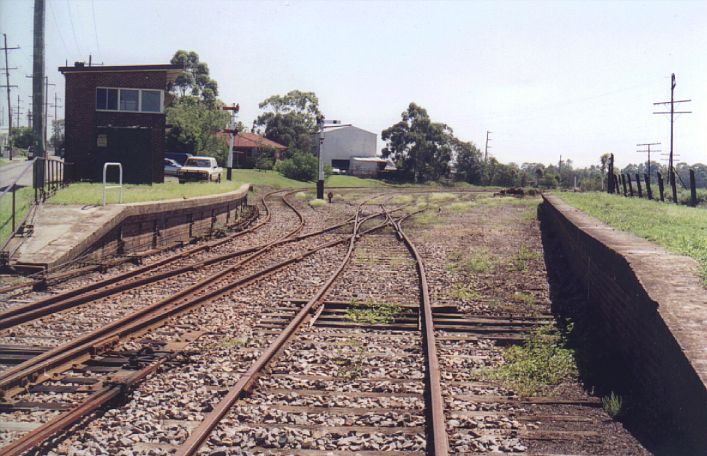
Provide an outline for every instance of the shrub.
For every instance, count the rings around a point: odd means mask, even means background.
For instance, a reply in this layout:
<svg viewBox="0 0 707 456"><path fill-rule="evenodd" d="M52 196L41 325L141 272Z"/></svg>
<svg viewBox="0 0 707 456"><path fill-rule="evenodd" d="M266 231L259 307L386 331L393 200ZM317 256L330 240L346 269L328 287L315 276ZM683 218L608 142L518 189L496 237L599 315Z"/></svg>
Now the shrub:
<svg viewBox="0 0 707 456"><path fill-rule="evenodd" d="M311 154L299 151L294 151L291 158L279 161L275 164L275 169L283 175L288 178L301 181L311 181L316 180L318 172L318 158Z"/></svg>
<svg viewBox="0 0 707 456"><path fill-rule="evenodd" d="M617 395L612 391L609 396L602 397L602 405L604 410L613 418L617 417L621 412L622 404L622 400L621 396Z"/></svg>

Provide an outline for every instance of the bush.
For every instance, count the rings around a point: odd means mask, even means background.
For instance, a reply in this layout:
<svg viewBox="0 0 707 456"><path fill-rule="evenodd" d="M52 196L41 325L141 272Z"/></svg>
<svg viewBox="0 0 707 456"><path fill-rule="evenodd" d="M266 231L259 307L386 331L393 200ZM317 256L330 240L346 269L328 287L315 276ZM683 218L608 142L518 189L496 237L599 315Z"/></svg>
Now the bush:
<svg viewBox="0 0 707 456"><path fill-rule="evenodd" d="M311 181L316 180L318 172L318 158L311 154L299 151L294 151L291 158L277 162L274 168L283 175L288 178L301 181Z"/></svg>
<svg viewBox="0 0 707 456"><path fill-rule="evenodd" d="M255 168L261 170L272 170L274 165L273 161L270 157L264 156L259 156L255 163Z"/></svg>

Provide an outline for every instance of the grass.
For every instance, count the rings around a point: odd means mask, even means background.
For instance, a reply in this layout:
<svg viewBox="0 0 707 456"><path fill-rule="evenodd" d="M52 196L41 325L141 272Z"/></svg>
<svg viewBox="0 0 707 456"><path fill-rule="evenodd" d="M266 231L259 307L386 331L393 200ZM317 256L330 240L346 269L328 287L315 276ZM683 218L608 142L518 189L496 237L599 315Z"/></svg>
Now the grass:
<svg viewBox="0 0 707 456"><path fill-rule="evenodd" d="M512 297L513 301L525 304L529 306L531 306L535 304L535 299L534 295L531 294L526 292L515 292Z"/></svg>
<svg viewBox="0 0 707 456"><path fill-rule="evenodd" d="M417 214L413 218L414 222L420 225L430 225L442 222L441 221L439 215L427 212Z"/></svg>
<svg viewBox="0 0 707 456"><path fill-rule="evenodd" d="M354 379L360 376L363 372L363 367L365 359L366 351L360 340L351 338L347 340L337 342L337 348L335 352L334 364L336 365L336 370L334 374L337 378Z"/></svg>
<svg viewBox="0 0 707 456"><path fill-rule="evenodd" d="M12 162L8 160L0 158L0 167L11 164Z"/></svg>
<svg viewBox="0 0 707 456"><path fill-rule="evenodd" d="M602 407L612 418L616 418L621 412L623 403L621 396L617 395L612 391L609 395L602 398Z"/></svg>
<svg viewBox="0 0 707 456"><path fill-rule="evenodd" d="M614 228L632 233L640 237L655 243L674 253L687 256L696 260L700 266L699 276L707 286L707 210L700 208L693 208L634 198L625 198L603 193L579 193L559 192L554 194L567 203L600 220Z"/></svg>
<svg viewBox="0 0 707 456"><path fill-rule="evenodd" d="M320 199L311 199L308 204L313 208L325 206L327 204L326 200Z"/></svg>
<svg viewBox="0 0 707 456"><path fill-rule="evenodd" d="M412 203L414 201L414 197L412 195L404 194L399 194L392 197L391 196L390 203L393 204L400 205L404 205Z"/></svg>
<svg viewBox="0 0 707 456"><path fill-rule="evenodd" d="M552 325L548 324L537 329L531 334L522 346L512 346L505 349L503 353L505 363L497 367L482 370L480 374L487 379L498 380L506 387L523 396L529 396L548 393L556 386L576 378L577 372L573 350L564 347L565 343L564 338L557 334Z"/></svg>
<svg viewBox="0 0 707 456"><path fill-rule="evenodd" d="M352 300L351 305L347 310L345 316L347 319L355 323L376 324L388 324L393 322L396 316L400 313L401 309L398 305L387 303L381 303L367 302L362 304Z"/></svg>
<svg viewBox="0 0 707 456"><path fill-rule="evenodd" d="M449 296L454 299L462 301L470 301L479 300L481 297L477 291L470 289L462 284L456 284L449 290Z"/></svg>
<svg viewBox="0 0 707 456"><path fill-rule="evenodd" d="M538 254L531 251L525 246L521 246L518 251L516 255L513 256L511 263L513 270L520 272L524 272L528 270L528 265L529 261L538 258Z"/></svg>
<svg viewBox="0 0 707 456"><path fill-rule="evenodd" d="M447 255L450 261L447 267L448 270L455 271L462 270L468 272L479 273L483 273L487 272L495 266L498 260L487 250L482 248L482 249L466 254L462 254L458 252Z"/></svg>
<svg viewBox="0 0 707 456"><path fill-rule="evenodd" d="M12 193L8 193L0 199L0 244L4 243L12 232ZM24 187L16 191L16 222L18 226L24 216L29 208L34 197L34 190L30 187Z"/></svg>

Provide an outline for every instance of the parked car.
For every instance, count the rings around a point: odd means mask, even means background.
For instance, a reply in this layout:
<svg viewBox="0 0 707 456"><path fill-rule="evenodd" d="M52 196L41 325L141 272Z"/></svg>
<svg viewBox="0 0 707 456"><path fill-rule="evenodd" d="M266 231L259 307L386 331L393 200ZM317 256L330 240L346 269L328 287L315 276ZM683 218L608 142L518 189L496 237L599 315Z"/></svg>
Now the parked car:
<svg viewBox="0 0 707 456"><path fill-rule="evenodd" d="M165 158L171 159L178 163L181 166L183 166L187 159L193 156L194 155L190 153L172 152L166 152L165 154Z"/></svg>
<svg viewBox="0 0 707 456"><path fill-rule="evenodd" d="M217 165L216 158L204 156L195 156L187 159L184 164L177 173L180 183L183 183L187 181L200 181L202 180L220 182L223 169Z"/></svg>
<svg viewBox="0 0 707 456"><path fill-rule="evenodd" d="M164 161L164 174L170 176L176 176L178 175L178 171L183 167L173 159L165 158Z"/></svg>

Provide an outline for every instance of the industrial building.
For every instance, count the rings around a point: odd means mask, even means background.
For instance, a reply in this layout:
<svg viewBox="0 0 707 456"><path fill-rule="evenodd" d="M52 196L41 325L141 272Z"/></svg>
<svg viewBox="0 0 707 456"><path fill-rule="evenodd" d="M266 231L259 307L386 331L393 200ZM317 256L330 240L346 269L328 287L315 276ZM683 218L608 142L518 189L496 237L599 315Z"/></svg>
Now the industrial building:
<svg viewBox="0 0 707 456"><path fill-rule="evenodd" d="M165 106L169 104L171 97L168 92L170 85L184 69L177 65L86 66L78 61L74 66L60 67L59 71L65 76L66 83L65 102L65 158L66 166L65 179L72 180L98 181L102 179L103 166L105 162L117 162L122 164L124 182L131 183L163 182L163 163L165 144Z"/></svg>
<svg viewBox="0 0 707 456"><path fill-rule="evenodd" d="M320 141L320 133L315 134L313 143L315 148L315 153L320 152L325 165L328 165L345 173L360 176L374 176L386 167L386 161L376 155L377 145L377 135L373 133L354 126L341 126L339 127L327 128L324 132L324 141Z"/></svg>

